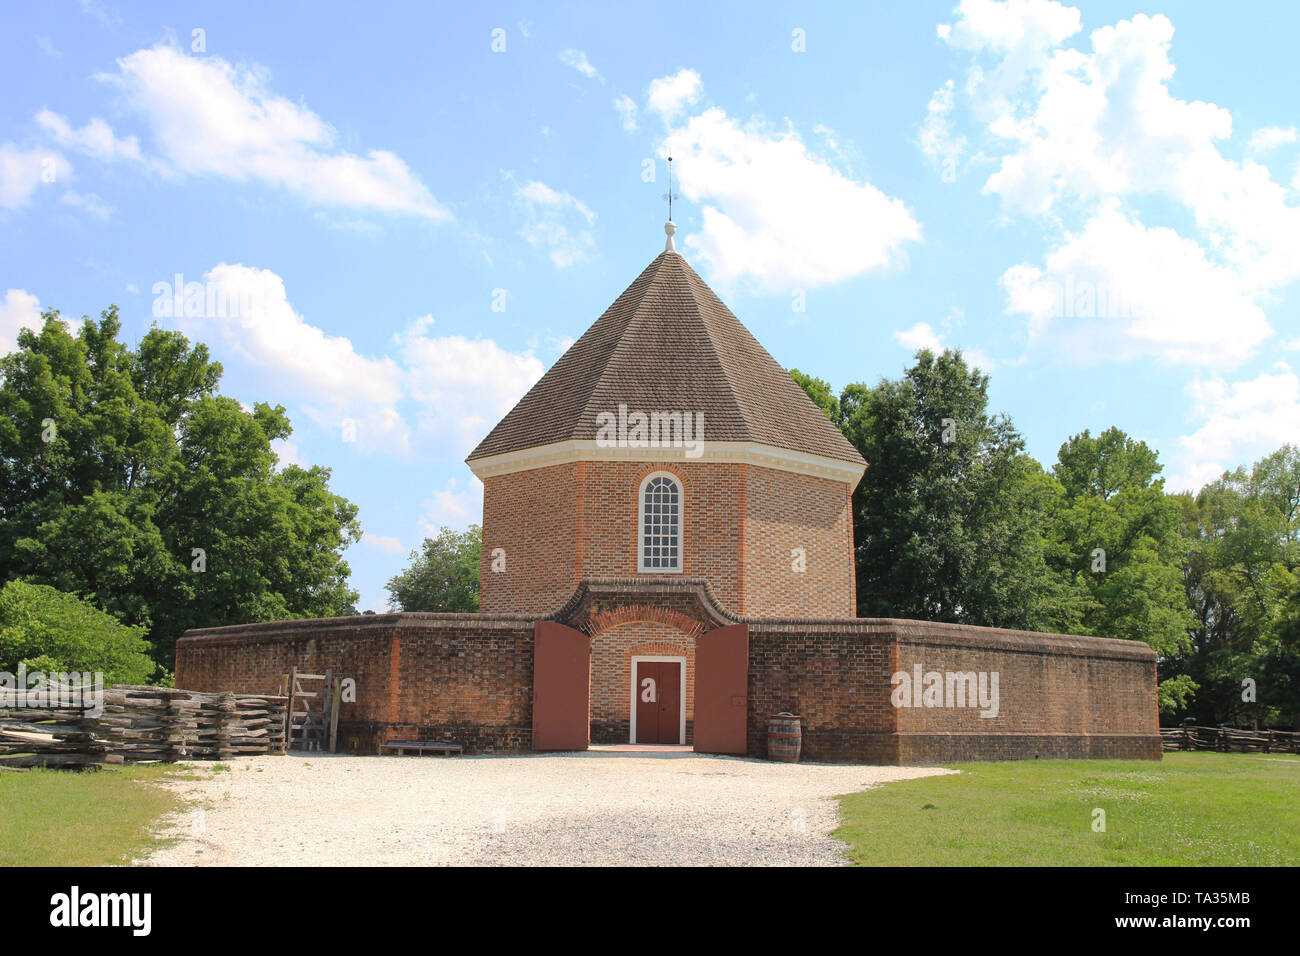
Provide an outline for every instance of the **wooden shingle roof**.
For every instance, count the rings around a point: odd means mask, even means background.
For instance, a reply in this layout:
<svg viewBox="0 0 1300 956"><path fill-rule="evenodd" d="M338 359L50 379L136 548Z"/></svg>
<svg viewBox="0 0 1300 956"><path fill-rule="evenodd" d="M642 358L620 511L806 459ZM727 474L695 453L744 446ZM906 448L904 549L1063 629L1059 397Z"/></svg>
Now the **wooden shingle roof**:
<svg viewBox="0 0 1300 956"><path fill-rule="evenodd" d="M566 441L596 439L600 412L616 412L621 402L631 411L703 412L706 442L751 442L859 466L866 465L858 452L677 252L662 252L540 379L467 457L468 462Z"/></svg>

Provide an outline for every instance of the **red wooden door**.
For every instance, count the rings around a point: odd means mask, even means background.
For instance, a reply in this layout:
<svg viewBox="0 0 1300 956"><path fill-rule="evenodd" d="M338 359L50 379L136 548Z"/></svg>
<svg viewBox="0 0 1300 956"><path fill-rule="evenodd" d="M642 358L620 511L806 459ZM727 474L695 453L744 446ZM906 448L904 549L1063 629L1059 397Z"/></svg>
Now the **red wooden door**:
<svg viewBox="0 0 1300 956"><path fill-rule="evenodd" d="M666 661L637 661L636 666L636 723L635 742L642 744L679 744L681 740L681 663Z"/></svg>
<svg viewBox="0 0 1300 956"><path fill-rule="evenodd" d="M712 630L697 640L696 653L694 725L694 749L699 752L744 755L747 751L747 702L749 659L748 624L739 624Z"/></svg>
<svg viewBox="0 0 1300 956"><path fill-rule="evenodd" d="M533 725L532 744L534 751L587 750L590 740L589 702L590 692L590 638L584 633L554 622L536 622L535 627L533 698Z"/></svg>

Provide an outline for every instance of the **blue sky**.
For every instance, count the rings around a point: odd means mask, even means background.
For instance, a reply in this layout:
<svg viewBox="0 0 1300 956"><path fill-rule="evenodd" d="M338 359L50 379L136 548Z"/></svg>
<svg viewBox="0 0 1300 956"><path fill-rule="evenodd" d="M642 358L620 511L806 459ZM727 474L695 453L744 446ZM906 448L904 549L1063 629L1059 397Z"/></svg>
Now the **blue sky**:
<svg viewBox="0 0 1300 956"><path fill-rule="evenodd" d="M285 404L296 427L281 459L332 467L334 489L358 504L366 538L347 554L364 608L384 609L384 584L428 532L479 520L481 490L462 460L471 447L663 247L665 156L676 156L678 247L780 363L843 384L899 376L917 346L960 347L991 374L992 407L1010 415L1046 466L1070 434L1117 425L1159 448L1170 488L1191 488L1300 436L1300 154L1296 4L1183 4L997 2L819 5L813 12L794 4L515 5L435 10L424 4L188 4L181 12L158 4L81 3L6 5L0 25L0 352L46 307L75 318L117 303L130 342L155 322L207 342L225 368L224 393ZM237 307L158 315L177 276L228 295Z"/></svg>

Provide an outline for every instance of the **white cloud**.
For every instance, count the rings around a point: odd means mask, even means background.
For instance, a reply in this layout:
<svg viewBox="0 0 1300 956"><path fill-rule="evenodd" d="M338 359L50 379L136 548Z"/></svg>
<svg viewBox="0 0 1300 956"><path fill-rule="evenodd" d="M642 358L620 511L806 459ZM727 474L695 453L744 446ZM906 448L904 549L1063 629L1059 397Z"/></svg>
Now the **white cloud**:
<svg viewBox="0 0 1300 956"><path fill-rule="evenodd" d="M895 331L892 335L893 339L901 345L910 350L929 349L936 352L943 352L944 348L941 338L929 324L923 321L915 323L911 328Z"/></svg>
<svg viewBox="0 0 1300 956"><path fill-rule="evenodd" d="M985 192L1000 197L1005 212L1038 217L1065 232L1043 268L1021 264L1003 275L1010 311L1030 316L1031 333L1045 329L1043 273L1070 271L1100 282L1142 309L1142 317L1111 329L1120 347L1107 353L1120 358L1146 353L1168 361L1231 365L1246 358L1272 334L1259 303L1300 277L1300 209L1266 167L1250 159L1239 162L1223 156L1219 147L1232 136L1232 114L1215 104L1171 96L1173 25L1167 17L1139 15L1089 33L1090 51L1062 45L1080 30L1078 10L1042 0L1016 0L1007 4L967 0L947 37L948 44L975 54L964 87L973 113L984 126L998 167L985 182ZM1108 352L1103 338L1092 328L1093 345L1078 354ZM1275 128L1260 132L1259 145L1291 135ZM1144 226L1140 220L1162 214L1169 219ZM1140 217L1139 204L1153 198L1156 203Z"/></svg>
<svg viewBox="0 0 1300 956"><path fill-rule="evenodd" d="M121 25L122 21L120 17L115 11L100 0L79 0L79 5L83 13L92 16L106 27L116 27Z"/></svg>
<svg viewBox="0 0 1300 956"><path fill-rule="evenodd" d="M622 127L626 133L636 132L638 128L637 117L637 104L632 98L626 95L621 95L614 99L613 104L620 115Z"/></svg>
<svg viewBox="0 0 1300 956"><path fill-rule="evenodd" d="M299 314L290 303L281 277L269 270L222 263L203 277L232 306L222 313L176 318L177 324L197 339L218 336L225 347L256 369L274 373L267 378L277 390L276 399L296 402L310 419L345 442L356 442L360 448L406 455L412 446L411 418L417 419L423 446L461 457L542 376L543 365L531 352L512 353L489 339L471 340L461 336L432 337L433 316L415 320L393 338L393 354L374 357L360 354L346 336L331 336ZM283 447L294 462L298 462L296 445Z"/></svg>
<svg viewBox="0 0 1300 956"><path fill-rule="evenodd" d="M433 318L429 315L413 323L395 338L407 372L405 381L409 396L424 409L419 419L422 436L448 448L461 457L520 399L545 371L541 361L531 353L511 353L489 339L471 340L459 335L433 337L427 334Z"/></svg>
<svg viewBox="0 0 1300 956"><path fill-rule="evenodd" d="M299 446L295 443L288 439L276 439L270 443L271 450L277 455L279 469L289 466L297 466L305 469L311 466L302 458Z"/></svg>
<svg viewBox="0 0 1300 956"><path fill-rule="evenodd" d="M66 118L45 108L34 117L38 125L60 146L77 150L102 161L112 161L121 159L140 160L141 155L137 138L133 136L119 138L106 121L97 117L93 118L84 126L79 129L73 128Z"/></svg>
<svg viewBox="0 0 1300 956"><path fill-rule="evenodd" d="M1296 441L1296 428L1300 418L1300 379L1287 363L1277 362L1272 372L1264 372L1252 379L1230 383L1220 378L1193 381L1188 390L1201 425L1196 431L1179 439L1175 459L1176 471L1165 485L1169 491L1197 491L1207 482L1215 480L1225 471L1257 459L1286 443Z"/></svg>
<svg viewBox="0 0 1300 956"><path fill-rule="evenodd" d="M596 68L591 64L583 51L572 49L567 49L560 54L561 62L571 67L589 79L596 79L604 84L604 79Z"/></svg>
<svg viewBox="0 0 1300 956"><path fill-rule="evenodd" d="M270 91L264 69L237 68L219 57L191 58L170 47L161 45L137 51L118 61L118 73L97 75L120 92L127 106L142 115L151 128L156 147L171 170L180 174L225 176L237 181L253 180L291 191L312 205L339 206L415 216L435 222L452 218L400 157L386 150L370 150L363 157L336 147L337 132L310 109Z"/></svg>
<svg viewBox="0 0 1300 956"><path fill-rule="evenodd" d="M398 538L377 535L364 531L361 542L365 546L389 554L401 554L406 551Z"/></svg>
<svg viewBox="0 0 1300 956"><path fill-rule="evenodd" d="M596 214L580 200L566 192L556 190L539 181L534 180L515 188L515 198L526 220L519 234L532 245L546 250L556 268L564 268L586 260L595 249L595 238L592 229Z"/></svg>
<svg viewBox="0 0 1300 956"><path fill-rule="evenodd" d="M893 340L913 353L921 349L928 349L935 353L943 353L951 348L943 342L944 336L927 322L919 321L907 329L897 330L892 333ZM982 350L976 347L951 346L955 350L960 349L967 364L986 373L992 373L996 363ZM961 315L960 310L955 310L944 323L946 328L950 327L954 319L959 319Z"/></svg>
<svg viewBox="0 0 1300 956"><path fill-rule="evenodd" d="M687 107L697 102L702 94L702 81L698 72L692 69L681 69L674 75L653 79L649 85L647 96L649 110L658 114L667 122L671 121Z"/></svg>
<svg viewBox="0 0 1300 956"><path fill-rule="evenodd" d="M0 144L0 208L17 209L26 205L39 186L69 178L71 167L60 153L43 149L23 149L12 143Z"/></svg>
<svg viewBox="0 0 1300 956"><path fill-rule="evenodd" d="M36 296L21 289L7 289L4 299L0 303L0 358L16 349L17 336L20 329L29 329L37 332L42 326L39 301Z"/></svg>
<svg viewBox="0 0 1300 956"><path fill-rule="evenodd" d="M835 283L902 263L904 243L920 240L920 226L902 201L888 196L868 182L853 180L807 146L793 129L774 130L757 121L742 124L714 106L668 129L659 155L667 156L670 142L681 195L700 205L701 230L684 238L684 248L708 263L712 280L725 284L745 278L773 292Z"/></svg>
<svg viewBox="0 0 1300 956"><path fill-rule="evenodd" d="M1263 127L1254 131L1246 147L1253 152L1269 152L1283 145L1297 142L1298 132L1295 126L1284 127Z"/></svg>
<svg viewBox="0 0 1300 956"><path fill-rule="evenodd" d="M73 207L100 221L108 221L114 209L95 193L82 194L71 190L64 193L60 198L60 204Z"/></svg>
<svg viewBox="0 0 1300 956"><path fill-rule="evenodd" d="M955 133L950 127L950 118L954 104L954 83L951 79L933 93L927 108L926 119L921 129L919 143L923 153L939 170L942 181L955 182L958 162L965 150L966 138Z"/></svg>
<svg viewBox="0 0 1300 956"><path fill-rule="evenodd" d="M436 537L443 526L456 530L478 521L482 513L482 484L474 477L468 487L461 487L455 478L450 478L442 489L433 490L430 498L423 502L422 514L418 524L421 535L428 537Z"/></svg>
<svg viewBox="0 0 1300 956"><path fill-rule="evenodd" d="M1239 278L1230 268L1210 262L1201 246L1166 227L1151 228L1125 215L1112 203L1047 253L1043 268L1019 264L1007 270L1002 277L1008 312L1028 317L1031 340L1047 339L1064 354L1083 359L1128 359L1147 355L1167 361L1231 367L1245 360L1273 331L1262 309L1241 288Z"/></svg>

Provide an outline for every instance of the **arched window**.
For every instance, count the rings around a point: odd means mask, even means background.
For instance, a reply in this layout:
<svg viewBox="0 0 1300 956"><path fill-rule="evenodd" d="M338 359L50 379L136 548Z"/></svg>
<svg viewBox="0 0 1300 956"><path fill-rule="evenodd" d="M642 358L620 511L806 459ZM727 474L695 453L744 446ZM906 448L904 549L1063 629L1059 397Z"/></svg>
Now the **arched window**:
<svg viewBox="0 0 1300 956"><path fill-rule="evenodd" d="M661 573L682 572L682 545L681 536L683 495L681 485L675 477L664 473L657 473L649 476L643 481L640 492L639 541L638 570L642 572Z"/></svg>

